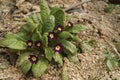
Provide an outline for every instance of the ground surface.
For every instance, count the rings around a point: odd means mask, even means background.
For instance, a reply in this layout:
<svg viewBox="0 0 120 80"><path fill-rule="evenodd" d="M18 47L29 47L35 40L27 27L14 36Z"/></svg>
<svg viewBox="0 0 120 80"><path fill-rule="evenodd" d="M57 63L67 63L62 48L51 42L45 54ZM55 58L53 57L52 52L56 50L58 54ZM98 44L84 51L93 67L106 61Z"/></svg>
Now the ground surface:
<svg viewBox="0 0 120 80"><path fill-rule="evenodd" d="M120 8L118 5L116 8L112 13L106 13L104 12L104 8L109 5L106 2L98 0L94 0L94 1L87 3L86 3L75 8L71 14L74 16L72 20L74 23L78 23L76 22L83 24L87 27L87 31L85 31L79 34L80 38L83 39L88 39L86 40L94 39L97 41L98 45L95 49L89 52L84 53L80 54L77 55L81 62L77 64L74 64L65 59L65 67L68 73L69 80L113 80L115 79L120 80L120 68L118 68L112 71L109 71L106 65L105 60L105 55L102 50L102 48L105 48L116 53L115 50L114 42L120 40ZM0 39L2 39L7 32L17 32L20 27L24 24L23 18L27 17L34 12L39 12L39 2L36 0L0 0ZM3 54L7 51L4 49L0 48L0 80L61 80L61 74L60 76L61 68L59 68L55 65L51 66L48 70L44 75L42 75L41 79L37 79L33 78L30 75L26 77L24 76L23 75L17 67L10 65L9 61L7 61L7 58L5 54ZM63 8L67 8L72 5L76 3L80 2L80 0L48 0L49 6L54 7L52 6L58 5Z"/></svg>

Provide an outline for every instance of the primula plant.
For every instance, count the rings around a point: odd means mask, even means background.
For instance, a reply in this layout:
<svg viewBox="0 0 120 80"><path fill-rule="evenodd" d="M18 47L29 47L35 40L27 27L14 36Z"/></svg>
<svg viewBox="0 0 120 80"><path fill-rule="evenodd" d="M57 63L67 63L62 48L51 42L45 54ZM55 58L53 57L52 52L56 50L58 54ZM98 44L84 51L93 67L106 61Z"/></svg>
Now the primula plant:
<svg viewBox="0 0 120 80"><path fill-rule="evenodd" d="M17 62L21 69L24 74L27 74L28 72L32 72L33 76L36 77L40 77L46 70L51 61L57 62L58 64L62 66L63 64L63 58L66 57L71 61L75 62L77 61L77 57L74 56L77 54L78 48L77 50L76 44L80 43L80 41L81 41L77 35L79 32L85 30L85 29L86 28L79 24L73 24L73 22L69 21L66 20L66 15L64 11L60 8L58 7L54 7L50 10L45 0L40 0L40 13L32 15L31 17L24 19L26 20L26 24L24 24L18 32L14 34L12 33L6 35L4 39L0 41L0 43L4 46L16 51L20 51L20 54L18 59Z"/></svg>

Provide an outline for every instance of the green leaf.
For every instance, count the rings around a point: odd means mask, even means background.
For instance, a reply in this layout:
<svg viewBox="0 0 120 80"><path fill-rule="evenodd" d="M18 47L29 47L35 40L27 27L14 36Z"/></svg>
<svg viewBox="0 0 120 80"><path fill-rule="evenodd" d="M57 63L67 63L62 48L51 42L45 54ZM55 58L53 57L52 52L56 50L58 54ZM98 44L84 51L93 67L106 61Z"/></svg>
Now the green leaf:
<svg viewBox="0 0 120 80"><path fill-rule="evenodd" d="M110 70L113 70L113 66L110 60L107 60L107 65Z"/></svg>
<svg viewBox="0 0 120 80"><path fill-rule="evenodd" d="M81 42L81 39L77 36L72 36L72 40L76 42Z"/></svg>
<svg viewBox="0 0 120 80"><path fill-rule="evenodd" d="M17 34L13 34L17 36L15 37L20 40L25 41L29 39L29 35L28 37L26 32L18 32Z"/></svg>
<svg viewBox="0 0 120 80"><path fill-rule="evenodd" d="M117 7L115 6L117 5L111 4L103 10L108 13L114 12L112 11Z"/></svg>
<svg viewBox="0 0 120 80"><path fill-rule="evenodd" d="M65 40L62 40L60 41L61 43L64 47L66 49L72 54L76 54L77 53L77 49L76 46L69 41Z"/></svg>
<svg viewBox="0 0 120 80"><path fill-rule="evenodd" d="M25 21L29 24L31 24L28 26L31 26L32 24L33 28L36 23L35 20L34 22L35 18L34 20L32 15L31 17L25 18Z"/></svg>
<svg viewBox="0 0 120 80"><path fill-rule="evenodd" d="M33 22L33 23L37 23L42 22L41 20L41 16L39 16L39 14L34 13L31 17L31 18Z"/></svg>
<svg viewBox="0 0 120 80"><path fill-rule="evenodd" d="M115 58L115 55L113 53L109 52L108 51L105 55L106 59L110 59L111 60Z"/></svg>
<svg viewBox="0 0 120 80"><path fill-rule="evenodd" d="M11 33L7 33L9 34L5 35L5 38L15 38L19 40L25 41L25 40L29 38L25 35L27 34L23 32L19 32L15 34Z"/></svg>
<svg viewBox="0 0 120 80"><path fill-rule="evenodd" d="M29 18L25 18L25 21L34 25L34 21L33 21L32 17L27 17Z"/></svg>
<svg viewBox="0 0 120 80"><path fill-rule="evenodd" d="M46 1L44 0L39 0L40 2L40 11L41 17L43 21L44 23L49 16L50 12L50 10Z"/></svg>
<svg viewBox="0 0 120 80"><path fill-rule="evenodd" d="M24 61L28 60L30 53L31 52L25 52L21 54L20 55L18 59L18 65L20 66Z"/></svg>
<svg viewBox="0 0 120 80"><path fill-rule="evenodd" d="M75 24L72 28L69 28L66 30L72 33L80 33L82 31L86 30L86 29L83 25L79 24Z"/></svg>
<svg viewBox="0 0 120 80"><path fill-rule="evenodd" d="M73 15L68 15L67 13L66 17L66 21L70 21L73 17Z"/></svg>
<svg viewBox="0 0 120 80"><path fill-rule="evenodd" d="M33 64L32 68L32 72L34 77L40 77L46 70L48 65L48 61L46 59L42 59L40 60L35 64Z"/></svg>
<svg viewBox="0 0 120 80"><path fill-rule="evenodd" d="M65 66L63 66L62 75L62 80L68 80L68 74Z"/></svg>
<svg viewBox="0 0 120 80"><path fill-rule="evenodd" d="M107 60L107 65L110 70L112 70L116 67L118 66L118 62L115 60Z"/></svg>
<svg viewBox="0 0 120 80"><path fill-rule="evenodd" d="M53 15L50 15L48 19L47 18L44 24L43 23L42 32L44 33L53 31L53 30L55 26L55 19Z"/></svg>
<svg viewBox="0 0 120 80"><path fill-rule="evenodd" d="M120 41L118 41L117 44L118 47L120 47Z"/></svg>
<svg viewBox="0 0 120 80"><path fill-rule="evenodd" d="M36 23L33 19L33 17L30 17L25 19L27 21L27 25L29 28L29 32L33 32L39 25L39 22ZM28 30L28 29L27 28L27 30Z"/></svg>
<svg viewBox="0 0 120 80"><path fill-rule="evenodd" d="M64 39L68 39L68 38L72 37L72 34L66 31L63 31L63 32L59 34L59 37Z"/></svg>
<svg viewBox="0 0 120 80"><path fill-rule="evenodd" d="M42 24L39 24L37 28L36 29L36 33L41 35L42 33Z"/></svg>
<svg viewBox="0 0 120 80"><path fill-rule="evenodd" d="M115 45L117 50L118 50L119 53L120 51L120 41L118 41Z"/></svg>
<svg viewBox="0 0 120 80"><path fill-rule="evenodd" d="M62 57L60 53L55 53L55 55L53 57L55 61L56 62L60 64L61 65L63 65L63 62Z"/></svg>
<svg viewBox="0 0 120 80"><path fill-rule="evenodd" d="M95 47L97 45L97 41L95 40L91 40L88 42L90 46L91 45L93 47Z"/></svg>
<svg viewBox="0 0 120 80"><path fill-rule="evenodd" d="M74 63L75 63L79 62L78 58L74 55L68 54L68 56L67 56L70 61Z"/></svg>
<svg viewBox="0 0 120 80"><path fill-rule="evenodd" d="M31 26L29 24L25 24L20 28L20 32L30 32L31 30Z"/></svg>
<svg viewBox="0 0 120 80"><path fill-rule="evenodd" d="M9 48L14 49L23 50L27 48L26 43L22 41L15 38L6 38L4 39L3 39L1 43L5 46Z"/></svg>
<svg viewBox="0 0 120 80"><path fill-rule="evenodd" d="M117 59L116 59L114 54L110 52L107 52L105 55L107 63L108 68L111 70L112 70L116 67L118 66L118 62Z"/></svg>
<svg viewBox="0 0 120 80"><path fill-rule="evenodd" d="M40 38L38 34L37 33L33 33L31 39L34 41L38 41Z"/></svg>
<svg viewBox="0 0 120 80"><path fill-rule="evenodd" d="M22 62L21 66L20 66L22 70L22 71L25 75L30 69L32 65L27 59L26 61Z"/></svg>
<svg viewBox="0 0 120 80"><path fill-rule="evenodd" d="M51 11L51 14L55 16L55 26L60 25L64 26L65 18L65 13L62 9L57 7L53 7Z"/></svg>
<svg viewBox="0 0 120 80"><path fill-rule="evenodd" d="M45 47L49 46L48 45L48 33L44 33L46 34L43 34L42 39L42 43L44 46Z"/></svg>
<svg viewBox="0 0 120 80"><path fill-rule="evenodd" d="M81 43L81 46L82 52L86 52L91 51L95 48L90 45L89 44L88 42L84 41Z"/></svg>
<svg viewBox="0 0 120 80"><path fill-rule="evenodd" d="M51 48L46 48L45 51L45 55L48 60L51 61L53 57L54 53L53 49Z"/></svg>

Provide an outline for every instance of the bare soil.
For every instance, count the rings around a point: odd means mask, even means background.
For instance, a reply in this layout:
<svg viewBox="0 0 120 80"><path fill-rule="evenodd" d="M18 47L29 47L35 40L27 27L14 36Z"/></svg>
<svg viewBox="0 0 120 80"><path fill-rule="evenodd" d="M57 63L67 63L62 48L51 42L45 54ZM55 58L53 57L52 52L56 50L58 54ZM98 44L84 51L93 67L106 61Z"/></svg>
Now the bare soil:
<svg viewBox="0 0 120 80"><path fill-rule="evenodd" d="M89 40L94 39L97 41L98 46L93 50L89 52L81 53L77 55L80 61L79 63L75 64L74 64L70 62L65 57L65 68L68 74L69 80L115 80L120 80L120 69L119 67L112 71L110 71L106 65L105 58L105 54L102 49L104 48L115 53L117 59L119 60L119 58L117 54L116 55L116 50L118 50L115 45L115 42L120 40L120 6L117 6L112 13L106 13L105 14L104 9L109 4L104 1L100 0L94 0L92 1L84 4L74 8L71 14L74 16L71 20L75 23L80 23L86 26L87 30L79 34L80 39L85 39ZM40 11L39 6L39 1L37 0L0 0L0 39L4 38L4 35L8 33L9 32L17 32L21 26L26 22L22 20L32 14L34 12L38 12ZM46 72L41 78L37 79L33 78L32 75L29 75L25 76L21 73L19 68L15 66L11 65L7 58L6 53L6 49L0 48L0 80L61 80L61 68L55 65L51 65ZM81 0L47 0L49 4L50 7L57 5L63 8L63 9L67 8L76 3L81 2ZM10 54L12 53L7 53Z"/></svg>

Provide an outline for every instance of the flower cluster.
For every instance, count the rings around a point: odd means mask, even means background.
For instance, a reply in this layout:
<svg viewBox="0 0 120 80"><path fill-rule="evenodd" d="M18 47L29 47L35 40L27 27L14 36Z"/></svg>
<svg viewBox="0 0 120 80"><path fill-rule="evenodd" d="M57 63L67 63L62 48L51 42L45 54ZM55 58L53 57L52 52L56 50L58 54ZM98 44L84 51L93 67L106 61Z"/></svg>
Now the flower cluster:
<svg viewBox="0 0 120 80"><path fill-rule="evenodd" d="M67 19L66 18L66 14L65 13L61 8L57 7L54 7L56 8L50 10L45 0L39 0L40 2L41 11L40 14L30 15L32 16L26 19L25 19L27 23L20 28L19 32L14 35L15 34L9 34L2 40L0 40L0 43L6 47L10 48L13 50L21 50L21 53L18 59L19 66L20 66L23 72L23 73L27 74L28 72L32 72L34 77L40 77L47 69L48 64L52 61L54 60L56 62L61 65L63 65L63 57L67 57L70 61L71 60L75 61L76 59L73 58L76 54L78 50L76 46L77 42L79 43L80 41L79 37L75 35L81 31L85 29L80 26L82 25L77 24L73 25L73 23ZM66 25L66 19L67 21L68 21ZM11 37L12 36L14 37Z"/></svg>
<svg viewBox="0 0 120 80"><path fill-rule="evenodd" d="M32 40L27 40L27 42L26 43L28 48L32 48L34 44L35 49L36 48L41 48L42 46L42 45L41 41L37 41L33 42Z"/></svg>
<svg viewBox="0 0 120 80"><path fill-rule="evenodd" d="M56 35L63 32L64 31L64 27L61 25L57 25L59 26L56 26L54 31L53 32L49 32L48 37L49 40L52 41L56 40L58 36ZM54 52L62 53L63 52L63 48L62 44L58 43L60 44L57 44L55 45L53 51L54 49ZM73 27L73 23L69 21L67 25L68 26L71 28Z"/></svg>
<svg viewBox="0 0 120 80"><path fill-rule="evenodd" d="M49 32L48 37L49 41L53 41L57 40L58 34L63 32L64 31L64 27L61 25L57 25L59 26L56 26L54 30L52 31L54 32ZM32 40L27 40L27 42L26 43L28 48L32 48L34 46L36 48L40 49L42 46L42 42L41 41L37 41L33 42ZM59 43L58 43L53 46L53 50L56 54L56 51L58 53L62 53L63 51L63 45ZM39 58L34 55L30 55L29 58L28 58L31 63L37 63L38 59ZM68 27L72 28L73 27L73 23L69 21L67 25Z"/></svg>

